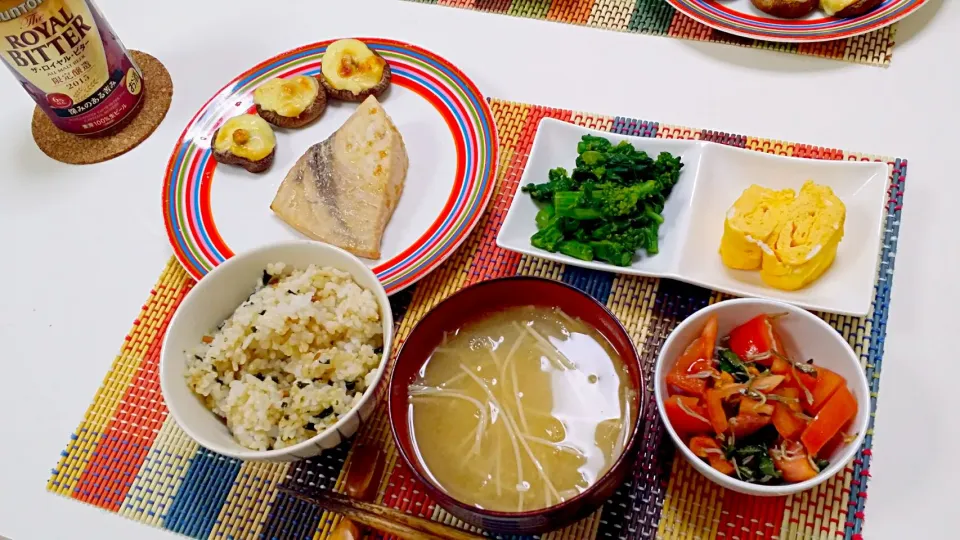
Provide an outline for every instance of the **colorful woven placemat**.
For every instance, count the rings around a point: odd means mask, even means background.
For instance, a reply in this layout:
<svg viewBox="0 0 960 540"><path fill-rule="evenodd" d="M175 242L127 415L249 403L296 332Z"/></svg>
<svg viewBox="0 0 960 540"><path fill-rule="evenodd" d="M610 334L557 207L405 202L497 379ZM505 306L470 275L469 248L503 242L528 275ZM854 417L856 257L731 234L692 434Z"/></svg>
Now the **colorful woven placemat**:
<svg viewBox="0 0 960 540"><path fill-rule="evenodd" d="M890 63L895 42L896 24L861 35L839 40L811 43L779 43L749 39L719 31L704 25L680 13L664 0L406 0L418 3L445 6L559 22L625 32L655 35L735 45L752 48L777 51L880 66L885 66Z"/></svg>
<svg viewBox="0 0 960 540"><path fill-rule="evenodd" d="M338 518L276 491L278 485L336 488L351 460L350 442L315 458L292 464L266 464L233 460L198 447L167 414L158 383L159 346L171 315L194 283L172 258L151 293L86 416L71 438L49 480L47 489L142 522L196 538L326 538ZM869 377L875 410L907 162L816 147L667 125L619 117L600 116L493 100L491 104L500 135L501 157L497 189L479 226L453 257L414 287L392 297L400 344L416 322L436 304L460 288L485 279L518 274L542 276L567 282L600 299L620 318L635 340L649 374L664 338L685 317L722 296L716 292L667 280L632 277L575 268L505 251L496 246L495 237L517 188L540 119L551 117L607 131L648 137L710 140L763 152L820 159L887 161L890 166L890 184L876 294L871 314L864 318L823 315L854 347ZM855 461L840 474L812 491L789 497L754 498L723 490L696 473L673 449L652 402L647 407L641 451L627 481L603 507L587 519L543 538L570 540L617 538L857 538L861 529L872 443L872 427ZM459 523L431 501L397 457L382 404L377 414L355 439L382 445L388 452L387 474L380 488L379 503L449 523Z"/></svg>

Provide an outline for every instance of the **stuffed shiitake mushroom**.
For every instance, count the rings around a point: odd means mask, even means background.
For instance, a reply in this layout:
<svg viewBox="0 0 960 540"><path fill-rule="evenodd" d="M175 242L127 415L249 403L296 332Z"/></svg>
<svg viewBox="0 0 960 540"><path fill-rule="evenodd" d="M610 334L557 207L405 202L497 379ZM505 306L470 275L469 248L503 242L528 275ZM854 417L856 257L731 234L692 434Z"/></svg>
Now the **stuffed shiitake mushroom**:
<svg viewBox="0 0 960 540"><path fill-rule="evenodd" d="M254 173L262 172L269 168L274 160L276 151L276 141L274 131L265 120L256 115L245 114L228 119L214 134L211 146L214 159L220 163L236 165Z"/></svg>
<svg viewBox="0 0 960 540"><path fill-rule="evenodd" d="M317 119L325 110L327 102L326 92L317 78L300 75L285 79L279 78L270 80L259 87L254 91L254 102L258 113L265 121L282 128L297 128L302 127Z"/></svg>
<svg viewBox="0 0 960 540"><path fill-rule="evenodd" d="M377 52L372 50L364 43L355 39L342 39L330 44L323 56L320 80L329 97L340 100L360 102L372 95L379 97L389 86L391 78L390 66Z"/></svg>
<svg viewBox="0 0 960 540"><path fill-rule="evenodd" d="M820 0L821 9L828 15L844 18L856 17L864 14L874 9L884 1L882 0Z"/></svg>
<svg viewBox="0 0 960 540"><path fill-rule="evenodd" d="M777 17L792 19L803 17L812 12L817 6L819 0L752 0L753 5L758 9L764 12Z"/></svg>

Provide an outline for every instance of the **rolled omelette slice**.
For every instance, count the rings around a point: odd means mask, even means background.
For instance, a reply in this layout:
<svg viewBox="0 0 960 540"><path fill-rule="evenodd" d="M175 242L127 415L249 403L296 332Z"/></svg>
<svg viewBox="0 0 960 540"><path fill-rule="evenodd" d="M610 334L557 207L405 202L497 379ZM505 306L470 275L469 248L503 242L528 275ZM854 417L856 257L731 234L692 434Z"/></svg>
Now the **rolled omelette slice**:
<svg viewBox="0 0 960 540"><path fill-rule="evenodd" d="M795 197L795 192L791 189L777 191L757 185L752 185L744 191L727 212L720 247L721 260L728 268L744 270L755 270L761 268L763 253L774 232L781 221L785 210Z"/></svg>
<svg viewBox="0 0 960 540"><path fill-rule="evenodd" d="M773 287L784 290L797 290L818 279L832 264L836 255L838 246L844 234L845 206L829 187L807 181L802 187L797 197L788 207L780 224L769 242L770 252L765 251L762 258L761 277L764 282Z"/></svg>

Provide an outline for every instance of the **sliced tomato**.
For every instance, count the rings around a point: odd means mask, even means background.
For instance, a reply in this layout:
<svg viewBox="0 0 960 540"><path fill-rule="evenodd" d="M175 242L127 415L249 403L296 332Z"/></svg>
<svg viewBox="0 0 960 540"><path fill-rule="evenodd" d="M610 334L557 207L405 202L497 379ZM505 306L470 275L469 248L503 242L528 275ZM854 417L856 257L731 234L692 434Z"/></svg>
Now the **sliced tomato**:
<svg viewBox="0 0 960 540"><path fill-rule="evenodd" d="M717 441L713 437L700 435L691 438L688 445L691 450L697 457L706 458L711 452L714 449L722 452Z"/></svg>
<svg viewBox="0 0 960 540"><path fill-rule="evenodd" d="M707 387L707 380L702 378L690 377L707 369L712 369L712 362L705 360L704 340L698 336L686 349L671 369L666 378L667 385L673 392L696 396L702 395Z"/></svg>
<svg viewBox="0 0 960 540"><path fill-rule="evenodd" d="M764 393L768 393L773 391L785 380L785 376L781 375L773 375L767 374L756 378L751 384L751 388Z"/></svg>
<svg viewBox="0 0 960 540"><path fill-rule="evenodd" d="M729 428L731 433L737 438L745 437L751 435L772 422L770 416L763 416L756 414L739 414L729 420Z"/></svg>
<svg viewBox="0 0 960 540"><path fill-rule="evenodd" d="M791 410L797 412L802 412L800 391L793 387L782 385L772 392L770 392L770 395L780 398L784 398L782 402Z"/></svg>
<svg viewBox="0 0 960 540"><path fill-rule="evenodd" d="M790 370L790 364L784 357L778 356L774 356L770 369L772 373L779 375L787 375Z"/></svg>
<svg viewBox="0 0 960 540"><path fill-rule="evenodd" d="M784 456L772 449L768 452L773 460L775 468L782 473L783 479L787 482L794 483L806 481L817 476L818 472L810 463L807 453L802 445L794 441L786 441L783 445L787 452Z"/></svg>
<svg viewBox="0 0 960 540"><path fill-rule="evenodd" d="M833 455L835 452L846 444L844 440L847 436L854 419L852 418L839 430L837 434L826 443L817 455L826 458Z"/></svg>
<svg viewBox="0 0 960 540"><path fill-rule="evenodd" d="M806 410L813 405L813 390L816 385L816 377L812 375L805 373L790 365L785 376L784 386L797 389L799 392L801 406Z"/></svg>
<svg viewBox="0 0 960 540"><path fill-rule="evenodd" d="M725 400L733 396L742 393L746 388L745 384L730 384L717 389L721 396L721 400Z"/></svg>
<svg viewBox="0 0 960 540"><path fill-rule="evenodd" d="M704 408L695 397L675 395L666 399L664 403L664 410L674 430L683 437L691 435L707 434L712 432L712 426L706 419L707 414Z"/></svg>
<svg viewBox="0 0 960 540"><path fill-rule="evenodd" d="M709 362L712 362L718 331L718 318L716 315L712 315L707 321L701 334L704 359Z"/></svg>
<svg viewBox="0 0 960 540"><path fill-rule="evenodd" d="M807 426L807 422L798 416L786 406L781 403L775 403L772 417L772 421L778 432L783 438L799 438Z"/></svg>
<svg viewBox="0 0 960 540"><path fill-rule="evenodd" d="M762 403L762 402L747 397L743 397L740 402L739 409L739 415L747 415L751 414L758 415L772 415L774 411L774 406L773 402Z"/></svg>
<svg viewBox="0 0 960 540"><path fill-rule="evenodd" d="M754 357L773 351L780 354L784 353L782 343L773 326L772 318L766 314L762 314L735 328L729 335L729 348L744 360L749 360ZM757 363L769 367L773 362L775 355L771 354L768 358L755 360Z"/></svg>
<svg viewBox="0 0 960 540"><path fill-rule="evenodd" d="M819 454L826 457L833 455L835 451L843 446L845 434L842 429L822 447Z"/></svg>
<svg viewBox="0 0 960 540"><path fill-rule="evenodd" d="M803 419L799 417L785 405L782 403L773 403L773 417L772 415L773 424L780 436L786 439L794 439L799 438L807 427L807 422Z"/></svg>
<svg viewBox="0 0 960 540"><path fill-rule="evenodd" d="M829 398L833 396L838 389L846 386L846 380L841 376L827 368L818 366L816 381L812 389L813 403L805 408L810 414L816 414L826 403Z"/></svg>
<svg viewBox="0 0 960 540"><path fill-rule="evenodd" d="M835 391L813 420L804 431L801 437L801 441L810 454L816 456L821 449L839 432L847 422L857 414L858 406L856 399L845 385Z"/></svg>
<svg viewBox="0 0 960 540"><path fill-rule="evenodd" d="M733 465L730 461L726 459L718 442L714 438L707 436L696 436L691 439L689 445L690 448L696 456L706 459L713 468L724 474L732 474L735 470Z"/></svg>
<svg viewBox="0 0 960 540"><path fill-rule="evenodd" d="M713 429L716 434L723 434L728 429L728 423L726 413L723 407L724 393L720 390L708 389L705 395L705 406L708 420L709 420Z"/></svg>
<svg viewBox="0 0 960 540"><path fill-rule="evenodd" d="M795 414L803 411L800 402L800 392L796 388L788 387L781 387L770 394L784 399L785 401L773 400L773 410L772 421L778 432L783 438L794 440L798 439L807 425L807 421Z"/></svg>
<svg viewBox="0 0 960 540"><path fill-rule="evenodd" d="M793 367L788 367L788 372L785 376L789 386L793 386L802 392L805 387L810 393L816 387L816 376L805 373Z"/></svg>
<svg viewBox="0 0 960 540"><path fill-rule="evenodd" d="M712 456L707 458L710 465L719 472L726 475L732 475L735 470L734 465L730 461L726 459L721 457Z"/></svg>
<svg viewBox="0 0 960 540"><path fill-rule="evenodd" d="M782 357L787 357L787 352L785 347L780 336L777 331L772 318L768 316L767 318L770 325L771 332L773 337L774 344L773 351L777 353Z"/></svg>

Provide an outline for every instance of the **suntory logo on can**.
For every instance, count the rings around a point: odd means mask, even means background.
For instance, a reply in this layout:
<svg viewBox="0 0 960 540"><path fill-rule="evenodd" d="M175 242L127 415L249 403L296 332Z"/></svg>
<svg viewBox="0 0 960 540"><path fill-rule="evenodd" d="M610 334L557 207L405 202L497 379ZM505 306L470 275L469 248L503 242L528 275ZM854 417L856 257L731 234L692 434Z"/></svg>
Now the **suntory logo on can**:
<svg viewBox="0 0 960 540"><path fill-rule="evenodd" d="M19 4L0 11L0 22L9 21L25 15L31 10L35 9L46 0L27 0Z"/></svg>

